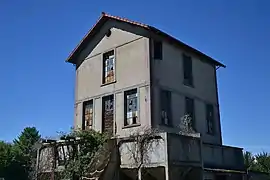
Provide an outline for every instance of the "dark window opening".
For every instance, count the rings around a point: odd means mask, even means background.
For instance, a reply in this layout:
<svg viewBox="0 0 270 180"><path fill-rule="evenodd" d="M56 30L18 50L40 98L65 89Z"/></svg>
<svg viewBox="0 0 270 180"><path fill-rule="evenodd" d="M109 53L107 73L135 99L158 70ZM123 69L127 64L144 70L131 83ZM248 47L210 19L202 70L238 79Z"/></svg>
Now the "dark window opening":
<svg viewBox="0 0 270 180"><path fill-rule="evenodd" d="M192 61L191 57L184 54L183 55L183 64L184 80L184 84L189 86L193 86L193 82L192 67Z"/></svg>
<svg viewBox="0 0 270 180"><path fill-rule="evenodd" d="M206 107L206 113L207 129L207 133L210 134L214 134L214 110L213 105L209 104L207 104Z"/></svg>
<svg viewBox="0 0 270 180"><path fill-rule="evenodd" d="M137 89L132 89L134 90L126 91L125 94L125 119L124 123L125 127L127 125L138 124L138 96Z"/></svg>
<svg viewBox="0 0 270 180"><path fill-rule="evenodd" d="M103 84L110 83L115 81L115 59L114 52L113 50L103 54L103 78L102 82Z"/></svg>
<svg viewBox="0 0 270 180"><path fill-rule="evenodd" d="M171 93L170 91L162 90L161 93L161 98L160 96L161 103L160 101L161 109L161 123L164 125L171 125L172 120L171 117Z"/></svg>
<svg viewBox="0 0 270 180"><path fill-rule="evenodd" d="M187 116L188 114L191 119L190 123L189 121L188 124L189 128L193 128L191 129L195 130L195 112L194 103L194 99L193 99L186 97L185 100L185 113Z"/></svg>
<svg viewBox="0 0 270 180"><path fill-rule="evenodd" d="M163 55L162 50L163 52L162 47L162 42L160 41L154 41L154 59L157 59L162 60L163 56L162 58Z"/></svg>
<svg viewBox="0 0 270 180"><path fill-rule="evenodd" d="M89 100L91 101L87 101L83 103L83 121L82 128L83 130L87 129L91 129L93 122L93 100Z"/></svg>

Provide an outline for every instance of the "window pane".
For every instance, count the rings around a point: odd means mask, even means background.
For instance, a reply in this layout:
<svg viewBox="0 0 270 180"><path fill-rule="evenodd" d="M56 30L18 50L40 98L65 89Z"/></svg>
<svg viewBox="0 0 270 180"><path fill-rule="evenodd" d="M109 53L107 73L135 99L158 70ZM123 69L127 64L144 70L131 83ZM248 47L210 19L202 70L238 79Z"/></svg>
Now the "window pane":
<svg viewBox="0 0 270 180"><path fill-rule="evenodd" d="M83 122L84 120L83 124L83 128L89 129L90 127L91 125L92 127L93 115L93 101L91 100L92 101L88 101L84 103L84 113Z"/></svg>
<svg viewBox="0 0 270 180"><path fill-rule="evenodd" d="M160 97L161 103L160 101L161 105L161 117L162 123L166 125L170 125L171 121L171 93L169 91L163 90L161 92L161 99Z"/></svg>
<svg viewBox="0 0 270 180"><path fill-rule="evenodd" d="M137 100L137 89L133 89L135 90L126 91L125 94L125 105L126 103L125 113L126 115L124 124L127 125L129 125L138 123L137 121L138 117Z"/></svg>
<svg viewBox="0 0 270 180"><path fill-rule="evenodd" d="M109 51L111 52L108 52L104 54L103 55L103 83L107 83L112 82L115 80L114 76L115 72L114 74L115 64L114 66L115 60L114 55L114 51Z"/></svg>
<svg viewBox="0 0 270 180"><path fill-rule="evenodd" d="M185 103L186 109L185 107L186 115L189 115L191 119L191 122L189 122L189 126L193 128L194 130L195 126L195 114L194 110L195 112L194 105L194 100L190 98L186 97L185 99Z"/></svg>

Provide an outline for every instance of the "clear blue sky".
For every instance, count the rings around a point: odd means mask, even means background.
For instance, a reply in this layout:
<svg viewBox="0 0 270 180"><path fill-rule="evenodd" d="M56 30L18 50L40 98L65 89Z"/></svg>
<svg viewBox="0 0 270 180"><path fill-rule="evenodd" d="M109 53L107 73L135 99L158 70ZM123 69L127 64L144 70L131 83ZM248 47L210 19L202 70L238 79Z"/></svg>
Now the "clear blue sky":
<svg viewBox="0 0 270 180"><path fill-rule="evenodd" d="M67 56L96 21L103 10L113 15L123 16L133 20L140 21L157 27L226 64L227 68L218 70L218 78L223 139L225 144L243 147L254 152L262 150L270 150L270 97L269 70L270 62L268 53L270 52L270 0L264 0L257 1L251 0L244 0L232 1L222 0L218 1L214 0L201 1L195 0L182 1L178 0L154 1L154 3L145 0L127 1L122 0L114 1L96 1L82 0L78 1L64 0L28 0L20 1L0 0L0 59L1 63L0 78L0 139L11 141L25 126L36 126L44 136L54 136L58 130L67 131L73 124L74 76L74 67L64 62Z"/></svg>

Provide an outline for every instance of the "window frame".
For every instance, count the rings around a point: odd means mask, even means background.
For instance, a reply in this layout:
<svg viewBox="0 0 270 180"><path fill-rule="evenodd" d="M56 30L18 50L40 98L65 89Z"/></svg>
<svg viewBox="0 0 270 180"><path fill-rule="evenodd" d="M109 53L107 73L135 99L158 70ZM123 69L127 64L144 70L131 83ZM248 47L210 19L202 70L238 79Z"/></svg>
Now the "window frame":
<svg viewBox="0 0 270 180"><path fill-rule="evenodd" d="M189 126L192 127L192 129L196 131L196 114L195 105L195 101L194 99L189 97L185 97L185 115L189 115L190 116L192 121L190 126L190 123ZM190 113L187 111L191 110L188 108L190 108L188 103L191 103L192 107L191 108L192 114L188 114Z"/></svg>
<svg viewBox="0 0 270 180"><path fill-rule="evenodd" d="M140 125L139 114L139 93L138 88L133 88L135 89L126 90L124 93L124 127L129 127L138 126ZM127 96L129 95L133 95L136 94L136 100L137 104L136 107L136 111L132 111L132 113L135 112L137 113L137 118L135 123L133 123L133 122L129 124L128 122L127 113L128 113L127 108L128 104L127 106L127 100L128 100Z"/></svg>
<svg viewBox="0 0 270 180"><path fill-rule="evenodd" d="M172 104L171 91L163 89L161 89L160 92L160 111L161 125L168 126L172 126ZM166 124L165 119L164 117L163 117L166 112L167 122ZM164 103L161 101L166 98L165 102ZM167 96L164 98L163 95Z"/></svg>
<svg viewBox="0 0 270 180"><path fill-rule="evenodd" d="M193 62L192 57L184 53L182 55L183 62L182 60L183 64L183 84L187 86L194 87L193 70Z"/></svg>
<svg viewBox="0 0 270 180"><path fill-rule="evenodd" d="M163 58L163 45L162 41L157 40L153 40L153 58L156 60L162 60Z"/></svg>
<svg viewBox="0 0 270 180"><path fill-rule="evenodd" d="M92 99L85 101L83 103L82 119L82 130L87 130L86 123L86 117L85 119L86 113L85 115L86 111L86 107L87 105L91 105L92 107L92 121L90 126L89 124L89 129L92 129L94 121L94 100Z"/></svg>
<svg viewBox="0 0 270 180"><path fill-rule="evenodd" d="M112 104L113 108L112 106L112 126L113 124L112 131L113 135L115 132L115 126L114 128L115 124L114 125L115 121L115 111L116 113L115 106L115 94L110 94L105 96L104 96L101 98L102 102L101 101L102 105L101 103L102 108L101 115L101 122L102 120L101 125L102 125L101 129L102 134L103 133L107 132L105 130L105 118L106 106L105 102L109 100L113 101Z"/></svg>
<svg viewBox="0 0 270 180"><path fill-rule="evenodd" d="M214 105L212 104L207 103L205 107L206 111L205 109L206 115L206 120L207 130L207 134L212 135L216 134L215 133L215 124L214 120L215 122L214 111ZM209 116L209 112L211 112L208 110L212 110L212 116ZM210 123L212 123L212 129L210 132ZM211 117L211 119L208 118Z"/></svg>
<svg viewBox="0 0 270 180"><path fill-rule="evenodd" d="M114 83L116 82L116 50L114 49L110 49L112 50L109 50L103 53L102 54L101 59L102 57L102 78L101 82L102 86ZM113 79L111 81L107 82L106 81L106 75L105 77L106 69L106 62L107 60L112 58L113 56L113 71L112 69L113 73ZM108 55L108 56L110 58L106 58L106 55ZM109 55L107 54L113 53L111 54L113 55Z"/></svg>

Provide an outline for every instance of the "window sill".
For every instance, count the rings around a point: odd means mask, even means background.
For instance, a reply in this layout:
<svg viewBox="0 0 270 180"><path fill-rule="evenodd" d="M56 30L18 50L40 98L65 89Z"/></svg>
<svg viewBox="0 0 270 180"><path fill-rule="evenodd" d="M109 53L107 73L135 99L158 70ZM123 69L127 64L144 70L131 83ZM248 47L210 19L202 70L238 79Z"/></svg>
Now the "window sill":
<svg viewBox="0 0 270 180"><path fill-rule="evenodd" d="M101 84L101 87L115 83L116 83L116 80L111 82Z"/></svg>
<svg viewBox="0 0 270 180"><path fill-rule="evenodd" d="M126 125L122 127L122 129L136 127L141 126L141 124L137 124L139 123L136 124Z"/></svg>

